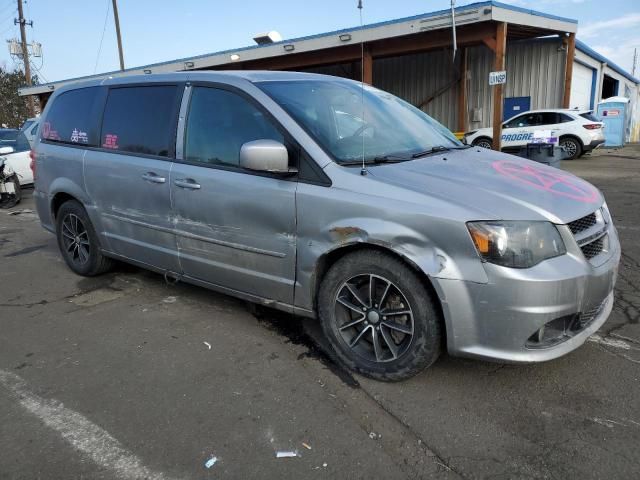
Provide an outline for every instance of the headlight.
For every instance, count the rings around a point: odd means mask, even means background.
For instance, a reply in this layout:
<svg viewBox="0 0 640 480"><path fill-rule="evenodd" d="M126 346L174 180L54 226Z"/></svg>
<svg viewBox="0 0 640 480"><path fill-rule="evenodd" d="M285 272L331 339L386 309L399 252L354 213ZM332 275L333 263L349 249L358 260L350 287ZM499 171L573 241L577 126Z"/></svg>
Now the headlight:
<svg viewBox="0 0 640 480"><path fill-rule="evenodd" d="M562 239L556 227L551 222L499 221L487 221L485 222L468 222L467 226L479 255L484 261L507 267L518 268L529 268L547 259L566 254L566 249Z"/></svg>
<svg viewBox="0 0 640 480"><path fill-rule="evenodd" d="M604 221L607 225L612 223L612 218L606 202L605 201L601 209Z"/></svg>
<svg viewBox="0 0 640 480"><path fill-rule="evenodd" d="M470 131L463 134L464 137L466 137L474 134L478 131L476 130L472 130L474 131Z"/></svg>

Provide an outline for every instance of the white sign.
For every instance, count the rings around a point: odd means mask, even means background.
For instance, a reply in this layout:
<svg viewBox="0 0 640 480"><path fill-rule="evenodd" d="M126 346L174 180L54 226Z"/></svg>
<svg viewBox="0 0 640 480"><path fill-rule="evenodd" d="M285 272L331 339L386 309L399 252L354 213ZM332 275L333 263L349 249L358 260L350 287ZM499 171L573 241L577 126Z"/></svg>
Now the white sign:
<svg viewBox="0 0 640 480"><path fill-rule="evenodd" d="M489 85L505 84L506 82L507 71L497 71L495 72L490 72L489 77Z"/></svg>

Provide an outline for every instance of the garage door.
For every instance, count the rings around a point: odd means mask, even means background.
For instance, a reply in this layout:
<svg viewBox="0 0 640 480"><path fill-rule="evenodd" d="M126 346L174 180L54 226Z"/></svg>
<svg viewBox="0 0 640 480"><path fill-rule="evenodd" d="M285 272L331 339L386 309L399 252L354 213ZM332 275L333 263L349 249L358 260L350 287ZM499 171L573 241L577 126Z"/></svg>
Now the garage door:
<svg viewBox="0 0 640 480"><path fill-rule="evenodd" d="M571 89L570 108L590 109L592 81L593 76L592 74L593 70L574 61L573 73L571 85Z"/></svg>

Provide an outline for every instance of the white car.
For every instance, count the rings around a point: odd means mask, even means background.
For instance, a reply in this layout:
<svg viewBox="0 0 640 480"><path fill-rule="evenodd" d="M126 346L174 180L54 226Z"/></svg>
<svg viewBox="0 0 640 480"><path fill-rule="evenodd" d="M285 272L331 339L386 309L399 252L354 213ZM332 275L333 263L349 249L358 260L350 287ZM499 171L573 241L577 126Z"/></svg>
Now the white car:
<svg viewBox="0 0 640 480"><path fill-rule="evenodd" d="M4 146L0 147L0 208L10 208L20 201L21 195L21 187L26 185L33 184L34 181L33 172L31 168L30 144L23 132L19 132L15 143L11 146Z"/></svg>
<svg viewBox="0 0 640 480"><path fill-rule="evenodd" d="M502 146L503 151L516 151L532 142L535 130L551 130L552 136L558 138L559 145L565 149L568 159L577 158L604 143L604 125L588 110L549 109L545 110L532 110L516 115L503 123ZM483 128L465 133L463 139L464 143L485 148L492 148L492 128Z"/></svg>

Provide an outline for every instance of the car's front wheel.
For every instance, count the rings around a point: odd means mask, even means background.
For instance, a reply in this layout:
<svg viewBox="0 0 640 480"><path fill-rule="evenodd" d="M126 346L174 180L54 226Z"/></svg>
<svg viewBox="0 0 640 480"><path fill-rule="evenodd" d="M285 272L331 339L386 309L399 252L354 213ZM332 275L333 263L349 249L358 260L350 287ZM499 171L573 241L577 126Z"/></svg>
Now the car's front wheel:
<svg viewBox="0 0 640 480"><path fill-rule="evenodd" d="M318 298L318 310L323 329L339 360L347 367L362 374L379 380L396 381L411 377L430 365L438 358L441 348L441 332L440 317L434 299L417 273L402 262L392 256L376 250L364 250L345 255L331 267L322 281Z"/></svg>
<svg viewBox="0 0 640 480"><path fill-rule="evenodd" d="M58 243L62 256L71 270L80 275L87 276L94 276L106 272L111 268L113 261L102 254L97 235L83 206L77 201L69 200L60 207L56 219L56 234Z"/></svg>

